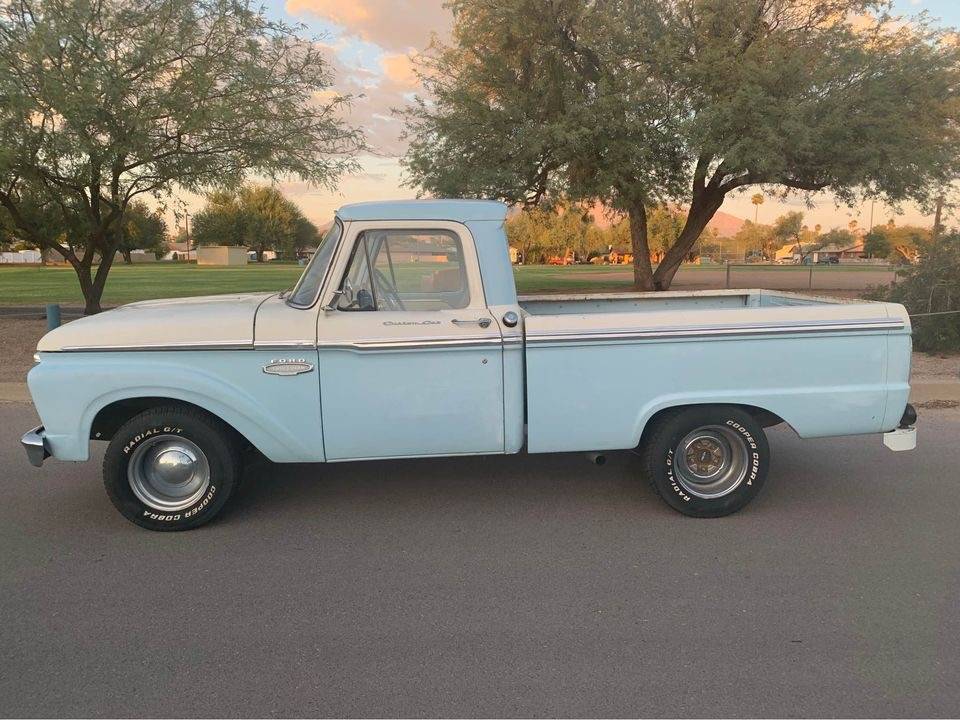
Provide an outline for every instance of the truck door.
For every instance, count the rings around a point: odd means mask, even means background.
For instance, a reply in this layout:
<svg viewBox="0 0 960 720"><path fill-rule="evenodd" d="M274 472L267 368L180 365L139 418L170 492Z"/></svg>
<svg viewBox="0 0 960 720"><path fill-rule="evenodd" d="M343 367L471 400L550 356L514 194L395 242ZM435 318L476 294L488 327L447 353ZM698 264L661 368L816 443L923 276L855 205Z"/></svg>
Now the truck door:
<svg viewBox="0 0 960 720"><path fill-rule="evenodd" d="M330 285L318 322L319 363L325 452L328 460L492 453L504 452L503 369L503 342L499 328L487 309L473 239L466 227L455 223L433 222L353 222L334 271L338 280Z"/></svg>

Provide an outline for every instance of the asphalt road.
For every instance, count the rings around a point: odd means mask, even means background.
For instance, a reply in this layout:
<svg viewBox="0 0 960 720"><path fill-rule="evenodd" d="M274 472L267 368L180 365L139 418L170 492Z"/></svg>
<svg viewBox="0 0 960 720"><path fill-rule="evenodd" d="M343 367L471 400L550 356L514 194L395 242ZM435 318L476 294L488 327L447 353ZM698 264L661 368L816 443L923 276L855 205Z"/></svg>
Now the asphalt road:
<svg viewBox="0 0 960 720"><path fill-rule="evenodd" d="M567 455L371 463L327 468L252 466L231 512L213 525L185 534L153 534L128 524L111 507L100 486L98 460L80 466L50 462L40 471L26 465L17 437L35 419L29 406L0 404L0 458L4 493L0 511L0 714L6 716L902 716L960 715L960 452L958 415L931 412L921 419L920 450L895 456L875 438L799 442L789 431L772 430L773 476L759 499L738 516L712 522L674 515L637 477L637 461L618 454L602 469Z"/></svg>

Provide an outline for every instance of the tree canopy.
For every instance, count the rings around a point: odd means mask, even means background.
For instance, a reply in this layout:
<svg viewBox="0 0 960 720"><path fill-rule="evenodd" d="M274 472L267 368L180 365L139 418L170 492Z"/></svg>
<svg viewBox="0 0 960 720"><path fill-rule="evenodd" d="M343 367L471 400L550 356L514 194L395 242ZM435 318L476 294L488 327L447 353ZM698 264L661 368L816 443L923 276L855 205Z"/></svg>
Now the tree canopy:
<svg viewBox="0 0 960 720"><path fill-rule="evenodd" d="M136 200L127 207L120 224L118 250L124 258L127 263L131 263L131 253L136 250L151 252L158 255L165 251L167 236L167 225L159 209L151 210L144 201Z"/></svg>
<svg viewBox="0 0 960 720"><path fill-rule="evenodd" d="M728 194L761 185L767 195L828 190L849 204L867 194L894 205L906 200L930 201L940 186L956 176L960 135L957 119L960 70L958 46L922 22L900 23L886 14L888 3L863 0L628 0L584 3L580 0L453 0L453 42L422 56L421 76L428 93L406 117L410 147L405 162L412 181L432 194L489 197L530 205L566 200L600 201L629 214L635 257L635 282L638 289L664 289ZM651 268L647 210L666 201L688 208L684 222L655 272Z"/></svg>
<svg viewBox="0 0 960 720"><path fill-rule="evenodd" d="M0 0L0 204L21 233L38 247L58 251L76 270L89 312L96 312L116 248L120 247L124 215L136 198L151 197L163 202L177 187L193 191L236 185L251 172L270 177L295 176L329 187L342 172L355 166L353 155L362 145L362 137L339 118L339 109L350 99L331 92L332 74L317 44L298 38L297 29L273 20L244 0L42 0L32 3ZM54 226L66 226L70 243L46 230L55 215ZM95 258L103 258L94 273Z"/></svg>
<svg viewBox="0 0 960 720"><path fill-rule="evenodd" d="M235 191L222 190L210 194L204 208L194 216L193 237L198 245L216 245L245 246L256 251L258 261L262 262L265 251L271 250L293 258L305 247L318 245L320 240L319 231L302 213L298 207L275 188L266 186L244 186Z"/></svg>

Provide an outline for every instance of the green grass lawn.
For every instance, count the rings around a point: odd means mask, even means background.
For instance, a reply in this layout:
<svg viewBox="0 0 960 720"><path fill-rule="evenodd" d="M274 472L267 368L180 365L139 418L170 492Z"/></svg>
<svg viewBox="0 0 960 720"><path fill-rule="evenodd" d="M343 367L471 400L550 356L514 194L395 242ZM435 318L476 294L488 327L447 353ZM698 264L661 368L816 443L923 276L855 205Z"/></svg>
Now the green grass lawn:
<svg viewBox="0 0 960 720"><path fill-rule="evenodd" d="M114 266L109 276L103 300L105 307L148 299L243 292L279 291L294 285L303 268L294 265L256 264L240 267L201 267L191 264L162 263L154 265ZM73 268L0 265L0 305L39 305L54 302L70 306L82 306L83 300ZM632 269L628 266L582 266L522 266L514 269L519 293L526 294L549 292L606 291L627 291L632 286ZM736 273L748 272L754 269L807 274L808 266L737 266ZM816 273L856 270L876 270L876 267L842 266L816 266ZM723 266L684 266L682 273L723 272Z"/></svg>
<svg viewBox="0 0 960 720"><path fill-rule="evenodd" d="M252 264L244 267L200 267L190 264L163 263L154 265L114 266L109 275L103 299L104 307L149 299L243 292L278 291L294 285L303 269L295 265ZM70 306L82 306L83 300L74 270L68 267L0 266L0 305L41 305L54 302ZM529 267L516 268L515 274L521 294L551 291L601 290L630 289L630 268L581 266L563 267ZM611 275L609 280L601 279L603 275Z"/></svg>
<svg viewBox="0 0 960 720"><path fill-rule="evenodd" d="M303 269L295 265L253 265L238 267L201 267L191 264L159 263L155 265L114 266L109 273L102 304L110 306L148 299L242 292L277 291L293 286ZM82 306L83 300L75 272L69 267L30 267L0 266L0 305L38 305L52 302Z"/></svg>

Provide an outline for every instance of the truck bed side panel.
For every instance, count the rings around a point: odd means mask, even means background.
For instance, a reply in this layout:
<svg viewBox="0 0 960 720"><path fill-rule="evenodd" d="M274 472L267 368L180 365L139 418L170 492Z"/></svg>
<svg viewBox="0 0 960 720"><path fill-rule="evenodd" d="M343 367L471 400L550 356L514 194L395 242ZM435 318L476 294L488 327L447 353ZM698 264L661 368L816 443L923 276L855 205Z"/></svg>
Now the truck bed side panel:
<svg viewBox="0 0 960 720"><path fill-rule="evenodd" d="M696 321L658 313L591 316L526 316L527 349L528 447L531 452L626 449L636 446L649 419L662 409L681 405L715 403L751 405L775 413L791 425L802 438L875 433L895 428L908 393L909 323L905 316L891 319L886 306L879 304L830 309L826 317L806 317L813 309L774 310L779 316L762 309L741 309L735 323L725 310L697 314ZM888 370L888 352L897 352L896 365ZM614 331L617 325L634 331ZM606 328L596 329L600 317Z"/></svg>

